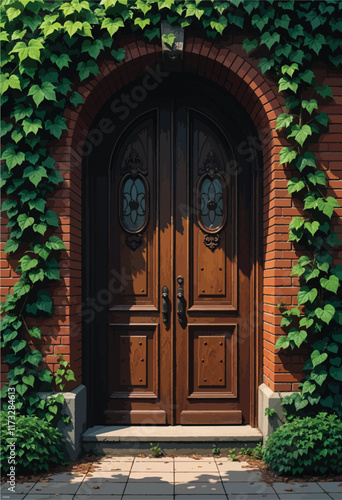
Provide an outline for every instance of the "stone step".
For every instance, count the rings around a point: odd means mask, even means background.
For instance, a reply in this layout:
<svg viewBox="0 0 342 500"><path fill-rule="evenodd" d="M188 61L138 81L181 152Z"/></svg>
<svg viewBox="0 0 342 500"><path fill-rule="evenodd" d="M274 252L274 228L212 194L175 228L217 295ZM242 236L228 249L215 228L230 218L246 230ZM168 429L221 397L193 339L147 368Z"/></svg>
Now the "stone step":
<svg viewBox="0 0 342 500"><path fill-rule="evenodd" d="M259 430L248 425L225 426L139 426L133 425L131 426L95 426L85 431L82 437L84 452L100 455L109 454L121 455L128 454L137 455L142 453L149 454L151 445L159 443L162 450L167 454L210 454L216 442L222 452L226 452L234 447L237 452L244 446L255 447L257 443L262 442L263 436Z"/></svg>

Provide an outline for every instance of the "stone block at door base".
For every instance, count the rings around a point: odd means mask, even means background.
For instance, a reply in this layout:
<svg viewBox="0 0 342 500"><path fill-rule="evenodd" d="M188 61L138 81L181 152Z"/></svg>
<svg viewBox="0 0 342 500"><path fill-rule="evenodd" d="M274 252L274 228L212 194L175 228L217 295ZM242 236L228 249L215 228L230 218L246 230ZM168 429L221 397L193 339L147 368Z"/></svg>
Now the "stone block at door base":
<svg viewBox="0 0 342 500"><path fill-rule="evenodd" d="M283 397L288 396L292 394L292 392L274 392L268 387L264 383L259 386L258 391L258 429L262 432L264 440L264 444L269 435L271 434L279 427L285 422L285 418L283 414L281 403ZM273 417L269 417L265 415L265 408L275 409L276 413Z"/></svg>

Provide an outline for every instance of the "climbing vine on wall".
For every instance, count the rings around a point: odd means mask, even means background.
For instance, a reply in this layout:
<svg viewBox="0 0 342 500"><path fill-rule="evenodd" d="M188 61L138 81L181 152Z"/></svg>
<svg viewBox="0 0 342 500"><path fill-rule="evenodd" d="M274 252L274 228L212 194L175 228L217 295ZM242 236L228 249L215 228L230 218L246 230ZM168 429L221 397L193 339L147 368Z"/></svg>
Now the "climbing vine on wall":
<svg viewBox="0 0 342 500"><path fill-rule="evenodd" d="M315 1L232 0L228 1L204 0L71 0L66 2L37 0L3 0L1 6L2 74L1 78L2 132L4 147L2 151L2 187L6 197L1 208L7 212L10 235L4 251L19 260L20 277L3 305L2 346L6 348L5 360L9 367L8 384L1 393L5 396L9 386L15 386L18 395L17 408L20 412L36 413L47 410L37 394L43 384L51 385L54 376L46 369L41 369L43 357L39 349L32 347L43 335L39 326L26 326L42 317L51 317L55 311L49 287L60 279L58 257L65 244L53 233L59 224L57 214L46 206L46 199L63 180L49 153L49 144L59 138L67 128L63 112L82 103L82 98L75 88L77 83L100 74L98 63L103 56L121 62L126 55L119 42L123 34L134 32L150 41L160 40L160 21L167 20L171 25L189 29L198 29L209 38L219 40L221 36L241 30L246 36L244 48L260 59L259 65L262 72L268 71L286 97L286 111L278 117L277 126L284 134L289 144L280 151L280 162L294 174L288 184L288 191L303 202L304 216L293 218L289 230L289 240L295 242L302 254L291 273L299 276L298 307L282 310L282 324L288 333L277 340L276 348L297 348L306 343L310 354L305 366L306 378L300 391L284 402L299 411L309 404L315 412L321 406L342 413L342 311L341 294L342 266L333 266L332 250L339 242L331 223L334 210L339 206L334 198L326 195L326 178L310 148L311 141L317 142L321 133L327 132L329 117L318 110L322 101L333 98L330 87L319 85L315 77L315 62L320 59L334 68L341 65L342 2L333 0ZM171 46L175 38L171 34L163 40Z"/></svg>

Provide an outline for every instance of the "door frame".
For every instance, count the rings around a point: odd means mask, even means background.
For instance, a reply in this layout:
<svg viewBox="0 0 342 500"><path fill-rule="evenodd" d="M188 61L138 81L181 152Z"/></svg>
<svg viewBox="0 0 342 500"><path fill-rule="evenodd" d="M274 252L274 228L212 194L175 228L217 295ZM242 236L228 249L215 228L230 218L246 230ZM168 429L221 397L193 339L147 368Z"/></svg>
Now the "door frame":
<svg viewBox="0 0 342 500"><path fill-rule="evenodd" d="M108 238L106 222L96 218L97 203L99 199L108 210L107 202L101 194L107 193L107 181L108 165L95 161L98 157L108 155L109 149L114 149L113 134L108 134L98 146L93 149L92 154L83 157L82 194L82 304L81 308L82 324L82 346L83 382L87 388L87 417L89 426L103 424L103 417L107 393L107 354L106 291L111 288L108 283L106 249L99 260L98 253L100 247L108 248ZM253 215L252 230L250 240L252 260L250 282L250 362L251 366L250 375L251 390L250 395L250 422L252 427L257 427L257 401L258 387L262 382L262 281L263 276L262 249L262 186L263 176L261 147L254 146L253 154L254 158L250 161L252 178L251 185L252 194L251 211ZM174 74L171 78L184 78L189 84L193 83L196 89L205 94L209 89L218 107L239 116L239 123L244 132L244 139L250 136L258 138L256 129L251 119L238 101L222 88L205 79L184 74ZM106 118L114 123L112 108L107 104L99 112L90 129L88 135L99 130L99 125ZM148 99L139 105L139 116L151 109L151 101ZM120 122L123 130L136 118L132 112L126 119ZM159 94L164 89L162 84L152 96L157 99ZM134 87L134 83L123 90L128 93ZM123 132L121 131L115 135L115 143ZM242 147L249 144L245 141L241 143ZM118 96L113 95L113 101Z"/></svg>

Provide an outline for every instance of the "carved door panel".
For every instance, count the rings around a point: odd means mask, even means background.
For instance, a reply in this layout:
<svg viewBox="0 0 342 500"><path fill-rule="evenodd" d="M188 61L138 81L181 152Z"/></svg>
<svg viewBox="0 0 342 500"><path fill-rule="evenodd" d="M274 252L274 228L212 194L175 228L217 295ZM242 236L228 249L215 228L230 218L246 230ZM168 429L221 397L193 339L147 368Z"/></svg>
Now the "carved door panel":
<svg viewBox="0 0 342 500"><path fill-rule="evenodd" d="M171 404L170 399L171 390L170 381L170 325L164 326L161 315L160 286L170 286L170 227L165 227L170 220L170 191L168 182L170 167L170 155L166 150L171 146L168 134L160 136L157 127L166 120L165 128L170 132L168 121L170 114L159 109L146 114L132 124L114 150L109 179L109 273L116 282L116 290L109 308L108 323L109 400L105 414L107 423L124 424L128 423L137 424L141 423L160 424L170 423Z"/></svg>
<svg viewBox="0 0 342 500"><path fill-rule="evenodd" d="M109 307L108 328L109 399L106 412L106 422L118 424L237 424L249 422L250 388L250 247L251 215L248 209L251 194L248 175L231 175L231 167L236 160L231 142L226 136L223 124L213 118L214 109L206 114L194 99L174 96L135 120L123 133L114 150L109 177L109 274L120 283Z"/></svg>
<svg viewBox="0 0 342 500"><path fill-rule="evenodd" d="M179 283L178 306L179 316L175 326L176 360L176 420L178 424L241 424L249 421L250 396L250 296L249 287L250 265L249 244L251 215L247 209L250 202L249 183L248 177L231 173L236 160L230 143L217 121L183 104L178 107L176 123L180 124L175 158L177 181L176 199L183 202L176 204L175 224L176 272ZM188 130L187 136L181 137L183 130Z"/></svg>

